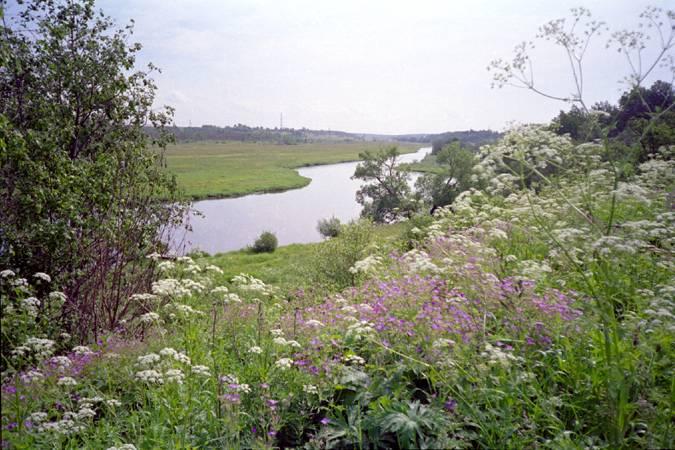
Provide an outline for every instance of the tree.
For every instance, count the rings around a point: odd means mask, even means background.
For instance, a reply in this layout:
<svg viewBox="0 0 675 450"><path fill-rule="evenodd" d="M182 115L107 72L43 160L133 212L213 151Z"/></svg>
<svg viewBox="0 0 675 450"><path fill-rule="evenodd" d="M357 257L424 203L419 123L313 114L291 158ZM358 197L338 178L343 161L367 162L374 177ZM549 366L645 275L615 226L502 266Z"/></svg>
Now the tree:
<svg viewBox="0 0 675 450"><path fill-rule="evenodd" d="M371 218L374 222L386 223L394 221L402 217L409 217L414 210L415 205L410 196L409 174L400 170L396 167L399 154L397 147L391 147L374 153L367 151L358 156L364 161L359 163L352 178L362 180L366 182L357 192L356 196L357 202L363 205L362 216Z"/></svg>
<svg viewBox="0 0 675 450"><path fill-rule="evenodd" d="M184 206L177 202L176 182L163 169L163 149L172 138L162 130L172 119L172 109L153 110L156 87L149 75L155 69L151 64L146 71L135 70L135 56L142 46L127 43L132 33L132 25L118 31L110 18L95 11L93 0L50 1L33 0L24 4L13 18L4 18L0 32L0 144L0 239L0 267L11 268L27 278L37 271L50 273L55 286L62 286L68 298L63 311L71 329L84 339L116 326L121 319L142 310L143 305L127 300L133 292L148 289L154 270L145 255L166 249L167 234L182 222ZM144 125L152 125L157 131L151 139L144 131Z"/></svg>
<svg viewBox="0 0 675 450"><path fill-rule="evenodd" d="M475 153L461 146L459 142L455 141L445 147L436 154L436 161L441 173L423 175L416 181L416 189L425 202L432 205L432 212L438 208L451 204L460 193L472 187L471 175L475 160Z"/></svg>

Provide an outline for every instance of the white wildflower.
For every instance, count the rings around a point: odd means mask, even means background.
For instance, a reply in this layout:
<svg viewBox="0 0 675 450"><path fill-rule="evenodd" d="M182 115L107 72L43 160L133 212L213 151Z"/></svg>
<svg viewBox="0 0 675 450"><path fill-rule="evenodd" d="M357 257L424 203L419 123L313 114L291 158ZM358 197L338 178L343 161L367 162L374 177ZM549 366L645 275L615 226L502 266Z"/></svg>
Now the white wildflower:
<svg viewBox="0 0 675 450"><path fill-rule="evenodd" d="M174 382L178 384L183 384L183 381L185 376L181 370L179 369L170 369L165 372L166 381L169 382Z"/></svg>
<svg viewBox="0 0 675 450"><path fill-rule="evenodd" d="M261 347L257 346L251 346L253 347L249 348L248 352L254 354L261 354L263 351Z"/></svg>
<svg viewBox="0 0 675 450"><path fill-rule="evenodd" d="M91 354L93 353L91 349L89 347L85 346L74 346L72 350L75 354L82 355L86 355Z"/></svg>
<svg viewBox="0 0 675 450"><path fill-rule="evenodd" d="M25 384L31 383L36 381L40 381L44 379L44 374L40 371L35 369L33 370L29 370L21 375L21 379Z"/></svg>
<svg viewBox="0 0 675 450"><path fill-rule="evenodd" d="M149 353L149 354L137 357L137 364L140 366L150 366L154 364L155 363L160 361L160 356L154 353Z"/></svg>
<svg viewBox="0 0 675 450"><path fill-rule="evenodd" d="M144 370L136 373L135 378L140 381L148 383L163 384L164 382L162 374L155 370Z"/></svg>
<svg viewBox="0 0 675 450"><path fill-rule="evenodd" d="M139 317L139 320L141 323L148 324L159 321L160 317L157 313L153 312L149 312L144 314Z"/></svg>
<svg viewBox="0 0 675 450"><path fill-rule="evenodd" d="M51 277L47 274L43 272L37 272L32 276L38 279L46 282L49 283L51 282Z"/></svg>
<svg viewBox="0 0 675 450"><path fill-rule="evenodd" d="M211 375L209 367L202 365L196 365L192 367L192 373L196 374L201 376L210 377Z"/></svg>
<svg viewBox="0 0 675 450"><path fill-rule="evenodd" d="M77 385L77 381L74 378L70 377L62 377L58 379L57 384L57 385L62 386L73 386Z"/></svg>
<svg viewBox="0 0 675 450"><path fill-rule="evenodd" d="M15 272L9 269L5 269L5 270L0 271L0 278L6 278L15 277Z"/></svg>
<svg viewBox="0 0 675 450"><path fill-rule="evenodd" d="M286 370L291 368L293 363L293 360L289 358L281 358L275 362L275 366L280 369L282 370Z"/></svg>
<svg viewBox="0 0 675 450"><path fill-rule="evenodd" d="M318 394L318 388L314 385L310 385L312 384L308 385L303 385L303 392L305 392L307 394Z"/></svg>

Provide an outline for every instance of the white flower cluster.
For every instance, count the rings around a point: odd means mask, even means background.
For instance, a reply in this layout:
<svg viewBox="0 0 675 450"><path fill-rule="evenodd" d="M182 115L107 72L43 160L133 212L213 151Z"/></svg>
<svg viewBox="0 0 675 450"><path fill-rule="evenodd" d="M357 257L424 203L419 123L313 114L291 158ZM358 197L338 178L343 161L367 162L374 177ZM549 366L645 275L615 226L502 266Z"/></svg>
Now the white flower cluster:
<svg viewBox="0 0 675 450"><path fill-rule="evenodd" d="M37 317L39 308L41 303L37 298L33 297L29 297L21 300L21 306L26 312L30 317L35 318Z"/></svg>
<svg viewBox="0 0 675 450"><path fill-rule="evenodd" d="M191 361L189 357L185 353L176 351L175 349L167 347L160 350L159 354L163 357L167 357L186 365L191 365Z"/></svg>
<svg viewBox="0 0 675 450"><path fill-rule="evenodd" d="M262 280L256 278L250 275L242 273L232 278L231 282L237 285L239 289L243 291L247 291L255 293L270 295L274 293L274 288L265 284Z"/></svg>
<svg viewBox="0 0 675 450"><path fill-rule="evenodd" d="M22 373L20 377L23 383L28 384L38 381L42 381L45 377L43 373L40 371L36 369L31 369L33 370L29 370L24 373Z"/></svg>
<svg viewBox="0 0 675 450"><path fill-rule="evenodd" d="M235 293L227 293L229 294L225 294L223 299L223 303L227 304L230 303L242 303L242 301L240 297Z"/></svg>
<svg viewBox="0 0 675 450"><path fill-rule="evenodd" d="M363 259L355 262L353 266L349 268L349 272L353 274L363 273L364 274L375 274L382 264L382 257L374 255L371 255Z"/></svg>
<svg viewBox="0 0 675 450"><path fill-rule="evenodd" d="M137 293L130 296L130 300L133 301L143 302L156 300L157 296L153 294L149 293Z"/></svg>
<svg viewBox="0 0 675 450"><path fill-rule="evenodd" d="M211 295L212 294L226 294L230 291L229 290L226 286L218 286L210 290Z"/></svg>
<svg viewBox="0 0 675 450"><path fill-rule="evenodd" d="M137 450L137 448L135 445L131 444L123 444L119 446L113 446L106 449L107 450Z"/></svg>
<svg viewBox="0 0 675 450"><path fill-rule="evenodd" d="M519 278L527 280L540 280L547 276L547 274L551 273L552 271L551 267L544 261L527 260L523 260L518 263L518 267L520 276Z"/></svg>
<svg viewBox="0 0 675 450"><path fill-rule="evenodd" d="M218 267L214 265L207 265L205 268L205 270L209 272L213 272L219 274L223 274L223 270Z"/></svg>
<svg viewBox="0 0 675 450"><path fill-rule="evenodd" d="M282 336L278 336L273 339L273 342L278 345L283 346L287 346L297 348L301 348L301 346L297 341L293 340L287 340L283 337Z"/></svg>
<svg viewBox="0 0 675 450"><path fill-rule="evenodd" d="M60 372L64 371L72 365L72 361L66 356L55 356L49 359L49 363L57 367Z"/></svg>
<svg viewBox="0 0 675 450"><path fill-rule="evenodd" d="M86 346L74 346L72 350L75 354L82 355L86 355L93 354L92 350L88 347Z"/></svg>
<svg viewBox="0 0 675 450"><path fill-rule="evenodd" d="M509 367L512 362L519 361L519 358L515 357L512 353L506 352L501 349L490 344L486 343L484 347L485 351L481 353L481 356L487 359L487 363L490 365L499 365L503 367Z"/></svg>
<svg viewBox="0 0 675 450"><path fill-rule="evenodd" d="M145 355L137 357L137 365L143 367L147 366L151 366L160 361L160 355L154 353L150 353Z"/></svg>
<svg viewBox="0 0 675 450"><path fill-rule="evenodd" d="M192 367L192 373L202 376L206 377L210 377L211 375L210 370L207 366L201 365L196 365Z"/></svg>
<svg viewBox="0 0 675 450"><path fill-rule="evenodd" d="M350 354L343 357L342 360L344 363L349 364L364 365L365 363L365 359L357 355L351 354Z"/></svg>
<svg viewBox="0 0 675 450"><path fill-rule="evenodd" d="M74 378L70 377L62 377L58 379L57 384L59 386L76 386L77 382Z"/></svg>
<svg viewBox="0 0 675 450"><path fill-rule="evenodd" d="M431 257L425 251L414 249L402 255L402 260L406 263L412 272L423 272L438 273L442 271L437 265L433 263Z"/></svg>
<svg viewBox="0 0 675 450"><path fill-rule="evenodd" d="M286 370L291 368L293 363L293 360L289 358L281 358L275 362L275 366L280 369L282 370Z"/></svg>
<svg viewBox="0 0 675 450"><path fill-rule="evenodd" d="M263 351L261 347L257 346L253 346L249 348L248 353L255 354L261 354Z"/></svg>
<svg viewBox="0 0 675 450"><path fill-rule="evenodd" d="M367 321L360 321L354 323L349 326L346 332L345 337L346 339L355 341L359 341L376 332L372 325Z"/></svg>
<svg viewBox="0 0 675 450"><path fill-rule="evenodd" d="M315 328L319 328L324 327L324 324L323 323L319 321L314 319L310 319L304 323L305 326Z"/></svg>
<svg viewBox="0 0 675 450"><path fill-rule="evenodd" d="M303 392L310 395L314 394L314 395L318 394L318 388L314 385L310 385L303 385Z"/></svg>
<svg viewBox="0 0 675 450"><path fill-rule="evenodd" d="M182 284L179 280L171 278L165 278L152 283L152 288L151 286L152 293L161 296L182 297L191 295L191 291Z"/></svg>
<svg viewBox="0 0 675 450"><path fill-rule="evenodd" d="M157 264L157 266L158 270L162 272L167 272L174 269L175 268L175 264L171 261L163 261Z"/></svg>
<svg viewBox="0 0 675 450"><path fill-rule="evenodd" d="M64 413L61 419L47 423L48 414L43 412L34 412L29 417L37 432L42 433L53 433L66 436L78 433L85 430L91 419L97 415L93 405L100 398L86 399L92 401L80 401L78 412L69 411Z"/></svg>
<svg viewBox="0 0 675 450"><path fill-rule="evenodd" d="M149 312L144 314L139 317L139 321L142 323L147 324L155 323L160 321L160 315L154 312Z"/></svg>
<svg viewBox="0 0 675 450"><path fill-rule="evenodd" d="M31 355L35 356L39 361L47 358L53 355L55 343L53 340L33 337L28 337L24 344L16 347L12 350L12 354L16 357L22 357Z"/></svg>
<svg viewBox="0 0 675 450"><path fill-rule="evenodd" d="M43 272L36 272L33 276L33 277L48 283L52 282L51 281L51 277L47 274Z"/></svg>
<svg viewBox="0 0 675 450"><path fill-rule="evenodd" d="M165 372L166 381L169 382L173 382L179 384L183 384L183 379L184 381L185 376L182 370L178 369L170 369Z"/></svg>
<svg viewBox="0 0 675 450"><path fill-rule="evenodd" d="M9 269L5 269L5 270L0 271L0 278L12 278L16 276L15 272Z"/></svg>
<svg viewBox="0 0 675 450"><path fill-rule="evenodd" d="M135 377L138 380L150 384L163 384L164 380L161 373L152 369L148 369L150 370L145 370L136 372Z"/></svg>

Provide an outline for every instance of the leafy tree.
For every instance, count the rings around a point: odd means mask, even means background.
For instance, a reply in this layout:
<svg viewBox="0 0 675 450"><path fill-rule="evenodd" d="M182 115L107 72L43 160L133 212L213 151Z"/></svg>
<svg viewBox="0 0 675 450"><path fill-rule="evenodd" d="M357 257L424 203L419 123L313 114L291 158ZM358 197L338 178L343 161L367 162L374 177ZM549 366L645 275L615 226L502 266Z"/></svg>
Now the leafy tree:
<svg viewBox="0 0 675 450"><path fill-rule="evenodd" d="M143 307L128 300L133 291L148 289L154 271L146 255L165 249L168 233L182 221L184 206L176 202L176 183L163 169L163 148L172 138L162 130L172 119L172 109L153 110L156 87L150 76L152 65L145 71L135 69L135 58L141 44L128 44L132 31L131 25L117 30L111 19L95 11L93 0L53 1L34 0L21 4L16 16L4 19L0 31L0 153L0 267L11 268L27 278L39 271L50 273L55 285L64 288L68 298L62 314L70 320L70 329L84 338L90 338L101 330L115 327L121 318L135 314ZM148 124L157 130L152 140L142 129Z"/></svg>
<svg viewBox="0 0 675 450"><path fill-rule="evenodd" d="M416 182L416 189L425 202L432 205L432 213L436 208L451 204L458 195L472 186L471 177L473 167L475 163L475 156L473 152L463 147L456 141L442 149L436 156L436 162L441 169L440 173L422 175Z"/></svg>
<svg viewBox="0 0 675 450"><path fill-rule="evenodd" d="M367 151L358 155L363 161L359 163L352 178L362 180L366 182L357 192L356 199L363 207L362 216L370 218L376 222L385 223L391 222L403 217L409 217L414 210L415 205L410 196L411 192L409 184L409 173L397 169L397 161L399 154L397 147L391 147L374 153Z"/></svg>

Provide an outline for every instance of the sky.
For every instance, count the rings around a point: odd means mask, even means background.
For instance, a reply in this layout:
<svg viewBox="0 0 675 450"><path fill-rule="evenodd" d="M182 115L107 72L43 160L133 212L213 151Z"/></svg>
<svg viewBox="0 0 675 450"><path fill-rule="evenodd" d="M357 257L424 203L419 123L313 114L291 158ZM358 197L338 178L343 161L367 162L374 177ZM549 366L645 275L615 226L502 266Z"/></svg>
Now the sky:
<svg viewBox="0 0 675 450"><path fill-rule="evenodd" d="M568 17L570 7L584 6L613 29L636 29L640 12L649 4L666 9L670 1L614 0L461 0L428 1L306 0L99 0L96 5L122 25L135 19L134 40L144 45L137 63L152 62L163 70L153 76L159 87L157 103L176 107L175 120L178 126L220 125L278 126L283 112L283 127L339 130L353 132L393 134L422 133L488 128L501 131L511 123L545 122L569 106L518 88L491 89L491 74L485 69L490 61L498 57L509 58L516 43L535 38L539 26L552 19ZM604 48L610 33L605 31L590 47L585 59L586 97L589 103L602 100L616 101L625 86L619 83L629 67L620 54ZM566 96L573 91L573 80L564 51L542 40L533 53L533 72L538 86L555 95ZM650 79L664 78L663 71Z"/></svg>

